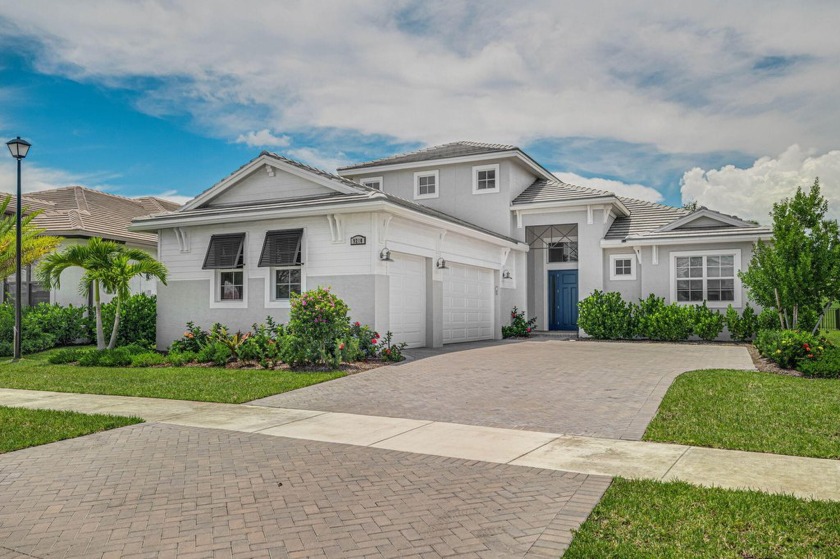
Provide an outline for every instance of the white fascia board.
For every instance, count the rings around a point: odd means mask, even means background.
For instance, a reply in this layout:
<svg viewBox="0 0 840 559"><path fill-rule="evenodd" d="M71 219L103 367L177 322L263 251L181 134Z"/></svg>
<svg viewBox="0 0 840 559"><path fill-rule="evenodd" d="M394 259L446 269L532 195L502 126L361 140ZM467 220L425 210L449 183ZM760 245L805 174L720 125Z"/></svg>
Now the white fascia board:
<svg viewBox="0 0 840 559"><path fill-rule="evenodd" d="M537 176L552 180L556 180L555 176L536 163L529 157L525 156L518 150L503 151L483 154L448 158L435 159L413 162L377 165L368 167L338 170L337 174L343 177L355 177L368 174L408 169L439 166L463 163L477 162L496 159L502 159L514 157L520 161L527 167L534 171Z"/></svg>
<svg viewBox="0 0 840 559"><path fill-rule="evenodd" d="M617 198L613 196L602 196L590 198L579 198L566 200L539 202L511 205L511 210L523 213L524 214L537 213L541 210L559 209L561 208L565 211L586 210L588 206L599 206L608 205L617 207L623 215L630 215L629 211L623 203ZM602 207L593 209L604 209Z"/></svg>
<svg viewBox="0 0 840 559"><path fill-rule="evenodd" d="M689 237L670 237L646 238L628 238L624 241L620 240L602 240L599 245L603 248L618 248L630 246L680 245L687 244L730 243L766 241L772 238L772 233L762 234L748 234L738 235L733 233L729 233L725 235L708 235Z"/></svg>
<svg viewBox="0 0 840 559"><path fill-rule="evenodd" d="M342 193L352 193L360 192L352 187L286 163L267 154L262 154L255 159L181 207L178 211L187 211L195 208L217 196L261 166L267 165Z"/></svg>
<svg viewBox="0 0 840 559"><path fill-rule="evenodd" d="M528 245L520 242L513 242L461 225L439 218L423 214L390 202L386 198L372 202L361 202L318 206L318 207L268 208L263 207L227 209L222 211L197 215L170 215L153 219L135 221L128 229L132 231L157 231L167 228L253 221L282 218L322 216L328 214L338 214L383 211L418 222L429 224L437 228L456 232L465 236L489 242L501 246L524 252L529 250Z"/></svg>

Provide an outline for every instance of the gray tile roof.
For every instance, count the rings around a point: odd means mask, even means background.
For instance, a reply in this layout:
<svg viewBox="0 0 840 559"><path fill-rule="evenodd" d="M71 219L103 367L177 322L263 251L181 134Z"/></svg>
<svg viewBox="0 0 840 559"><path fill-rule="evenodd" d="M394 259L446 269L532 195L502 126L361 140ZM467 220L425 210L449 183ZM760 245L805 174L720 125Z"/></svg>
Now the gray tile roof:
<svg viewBox="0 0 840 559"><path fill-rule="evenodd" d="M78 186L62 188L39 191L32 194L24 194L22 202L24 207L43 212L33 220L37 226L45 229L47 233L66 236L100 237L108 239L124 241L134 241L152 244L157 242L157 235L153 233L127 231L133 218L174 211L179 205L156 197L128 198ZM14 208L14 196L9 207Z"/></svg>
<svg viewBox="0 0 840 559"><path fill-rule="evenodd" d="M618 217L614 222L605 236L607 240L625 239L629 236L634 236L654 231L690 213L688 210L651 202L642 201L630 198L618 197L630 211L630 215Z"/></svg>
<svg viewBox="0 0 840 559"><path fill-rule="evenodd" d="M538 179L513 200L512 204L515 205L533 203L572 200L591 198L598 198L606 196L614 196L614 193L596 189L574 185L556 179L552 180L542 179Z"/></svg>
<svg viewBox="0 0 840 559"><path fill-rule="evenodd" d="M356 170L387 165L418 162L431 160L451 158L515 150L520 150L516 146L504 144L494 144L466 141L458 141L441 145L433 146L411 152L391 156L338 168L339 171Z"/></svg>

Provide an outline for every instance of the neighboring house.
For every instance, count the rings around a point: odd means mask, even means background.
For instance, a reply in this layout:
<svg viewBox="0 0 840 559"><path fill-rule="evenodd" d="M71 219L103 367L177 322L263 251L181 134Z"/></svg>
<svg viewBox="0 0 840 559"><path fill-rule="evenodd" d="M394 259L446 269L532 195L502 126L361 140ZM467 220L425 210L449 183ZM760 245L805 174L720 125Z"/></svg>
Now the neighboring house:
<svg viewBox="0 0 840 559"><path fill-rule="evenodd" d="M157 257L157 235L152 233L128 231L128 227L134 218L174 211L179 205L154 197L128 198L78 186L45 190L22 195L23 211L42 211L33 221L37 226L46 230L46 234L62 237L61 250L73 244L86 243L89 238L99 237L144 250ZM91 295L79 293L79 285L82 275L81 269L73 268L66 270L61 277L61 288L50 290L34 279L34 265L24 269L22 290L24 305L33 305L43 302L65 305L86 306L91 303ZM157 289L156 281L139 277L132 280L131 289L133 293L155 294ZM14 298L15 291L14 276L5 279L2 294L5 300ZM6 212L14 213L15 201L13 196ZM109 295L103 294L103 301L111 300Z"/></svg>
<svg viewBox="0 0 840 559"><path fill-rule="evenodd" d="M169 286L159 288L158 343L162 349L182 334L185 321L192 320L205 327L216 321L244 330L269 315L287 321L290 293L327 285L350 304L352 317L413 346L438 346L448 343L497 338L515 306L536 317L539 330L577 330L577 302L595 290L619 291L630 300L653 293L684 304L706 302L713 308L742 307L747 300L737 273L748 264L755 240L771 237L769 229L706 209L691 213L682 209L619 197L612 193L563 183L516 146L458 142L338 169L337 176L266 151L172 214L135 219L132 231L158 233L160 258L170 271Z"/></svg>

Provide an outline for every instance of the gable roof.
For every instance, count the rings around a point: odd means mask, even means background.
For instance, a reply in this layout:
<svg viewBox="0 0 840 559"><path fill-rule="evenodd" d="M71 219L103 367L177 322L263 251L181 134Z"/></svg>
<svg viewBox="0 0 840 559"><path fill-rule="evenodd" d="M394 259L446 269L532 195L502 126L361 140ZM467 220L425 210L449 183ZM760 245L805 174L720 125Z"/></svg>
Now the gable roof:
<svg viewBox="0 0 840 559"><path fill-rule="evenodd" d="M157 237L155 233L132 232L127 229L134 218L138 217L171 212L178 208L177 204L155 197L127 198L79 186L61 188L41 191L22 195L22 204L26 209L43 211L33 221L35 225L44 229L51 235L68 236L99 237L120 241L132 241L147 244L156 244ZM9 207L14 208L14 195Z"/></svg>
<svg viewBox="0 0 840 559"><path fill-rule="evenodd" d="M410 152L390 156L339 168L338 171L357 170L372 167L426 161L513 151L522 151L516 146L504 144L493 144L468 141L457 141L445 144L433 146Z"/></svg>
<svg viewBox="0 0 840 559"><path fill-rule="evenodd" d="M671 231L682 228L690 228L694 230L739 227L756 227L757 224L745 221L735 216L721 213L705 207L701 207L687 215L676 220L657 230L657 232L662 232ZM699 220L715 223L712 225L706 225L696 226L691 224Z"/></svg>
<svg viewBox="0 0 840 559"><path fill-rule="evenodd" d="M688 210L652 202L638 200L630 198L618 197L630 211L629 215L616 218L605 236L605 240L622 240L628 237L636 236L656 230L674 221L690 214Z"/></svg>

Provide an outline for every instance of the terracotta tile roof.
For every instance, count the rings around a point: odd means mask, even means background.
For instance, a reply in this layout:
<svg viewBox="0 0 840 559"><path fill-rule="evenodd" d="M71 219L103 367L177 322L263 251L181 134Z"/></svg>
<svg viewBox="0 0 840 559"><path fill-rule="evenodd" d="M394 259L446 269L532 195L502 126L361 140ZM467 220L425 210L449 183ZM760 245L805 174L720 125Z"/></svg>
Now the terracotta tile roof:
<svg viewBox="0 0 840 559"><path fill-rule="evenodd" d="M177 204L154 197L128 198L78 186L71 186L23 195L23 207L32 210L42 210L41 214L35 218L34 222L51 234L65 236L99 237L121 241L132 241L149 244L157 244L157 235L153 233L128 231L128 227L134 218L171 212L179 208ZM15 201L13 195L6 212L13 212Z"/></svg>
<svg viewBox="0 0 840 559"><path fill-rule="evenodd" d="M338 168L339 171L364 169L369 167L425 161L491 153L518 150L516 146L504 144L494 144L466 141L458 141L441 145L433 146L411 152L391 156Z"/></svg>

